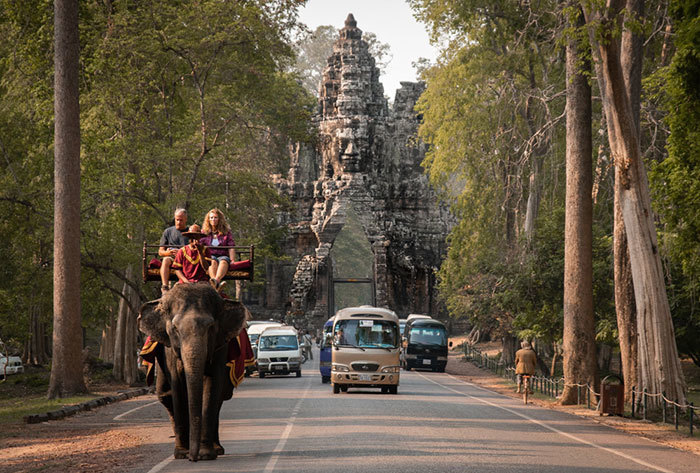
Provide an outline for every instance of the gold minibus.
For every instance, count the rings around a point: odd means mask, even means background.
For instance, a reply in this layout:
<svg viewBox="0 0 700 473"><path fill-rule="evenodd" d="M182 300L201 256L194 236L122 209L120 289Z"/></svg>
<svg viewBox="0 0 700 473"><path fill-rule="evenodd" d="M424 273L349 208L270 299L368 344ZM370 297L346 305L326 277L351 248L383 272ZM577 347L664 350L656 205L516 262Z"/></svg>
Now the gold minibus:
<svg viewBox="0 0 700 473"><path fill-rule="evenodd" d="M334 317L333 328L334 339L332 351L331 380L334 393L347 392L349 387L366 388L380 388L383 393L397 394L398 390L400 369L399 361L400 349L399 318L392 310L368 306L342 308Z"/></svg>

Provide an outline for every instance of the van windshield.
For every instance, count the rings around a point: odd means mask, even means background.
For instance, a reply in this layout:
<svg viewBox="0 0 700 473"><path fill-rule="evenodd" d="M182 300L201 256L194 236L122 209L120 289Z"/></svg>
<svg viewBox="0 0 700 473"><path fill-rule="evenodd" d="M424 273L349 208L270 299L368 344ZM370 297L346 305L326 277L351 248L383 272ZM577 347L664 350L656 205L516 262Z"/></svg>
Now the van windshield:
<svg viewBox="0 0 700 473"><path fill-rule="evenodd" d="M350 320L341 320L336 324L334 337L336 342L339 346L352 346L364 348L398 348L398 327L396 322L385 320L357 319Z"/></svg>
<svg viewBox="0 0 700 473"><path fill-rule="evenodd" d="M298 344L297 337L293 335L268 335L260 337L258 345L259 351L269 351L298 350Z"/></svg>
<svg viewBox="0 0 700 473"><path fill-rule="evenodd" d="M436 345L443 346L447 344L447 337L446 330L442 327L436 327L426 326L424 327L412 327L409 336L409 343L412 343L426 345Z"/></svg>

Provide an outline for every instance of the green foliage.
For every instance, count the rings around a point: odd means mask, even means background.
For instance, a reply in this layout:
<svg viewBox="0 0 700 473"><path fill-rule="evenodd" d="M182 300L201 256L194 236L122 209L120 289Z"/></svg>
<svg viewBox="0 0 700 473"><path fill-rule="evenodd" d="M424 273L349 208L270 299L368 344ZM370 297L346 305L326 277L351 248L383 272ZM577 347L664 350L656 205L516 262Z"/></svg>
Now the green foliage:
<svg viewBox="0 0 700 473"><path fill-rule="evenodd" d="M667 258L667 271L670 276L669 299L673 316L679 352L692 358L700 366L700 348L697 341L700 337L700 312L696 303L700 287L700 171L700 64L700 0L678 0L670 3L674 24L676 51L669 67L660 70L648 82L661 97L661 101L667 113L665 119L670 131L667 143L668 158L652 167L649 177L654 200L655 209L661 217L661 224L658 231L660 245Z"/></svg>
<svg viewBox="0 0 700 473"><path fill-rule="evenodd" d="M554 41L548 41L559 27L555 3L539 5L536 10L510 2L417 1L411 1L419 18L429 23L435 36L445 35L452 41L436 65L422 72L428 87L416 106L424 118L418 134L430 147L423 164L433 185L450 204L459 221L449 238L448 255L440 270L440 291L454 317L470 317L474 322L499 334L512 333L518 317L525 317L539 332L556 331L558 326L560 273L548 263L557 264L559 260L539 261L536 247L531 249L522 228L529 193L541 195L540 212L548 211L561 198L562 188L556 184L562 170L556 144L562 139L554 127L565 105L556 91L564 89L563 68ZM529 175L536 170L553 178L553 185L530 187ZM537 18L538 28L528 26L528 19ZM542 244L538 229L533 245Z"/></svg>
<svg viewBox="0 0 700 473"><path fill-rule="evenodd" d="M207 210L219 206L228 217L237 244L255 244L259 262L274 249L269 235L279 235L274 212L285 206L268 177L286 166L288 142L312 140L310 118L315 103L289 71L294 60L293 37L298 29L297 12L304 0L263 0L254 2L184 1L102 2L88 0L80 4L81 62L81 222L55 222L73 227L81 242L83 324L99 330L117 304L129 265L138 279L143 241L156 242L172 218L173 210L180 205L189 209L189 223L201 222ZM4 262L0 287L0 337L26 340L29 312L39 312L45 323L51 323L53 196L52 2L16 2L3 0L0 4L0 31L5 39L0 48L0 211L6 217L0 224L5 243L0 249ZM145 299L154 295L134 281Z"/></svg>

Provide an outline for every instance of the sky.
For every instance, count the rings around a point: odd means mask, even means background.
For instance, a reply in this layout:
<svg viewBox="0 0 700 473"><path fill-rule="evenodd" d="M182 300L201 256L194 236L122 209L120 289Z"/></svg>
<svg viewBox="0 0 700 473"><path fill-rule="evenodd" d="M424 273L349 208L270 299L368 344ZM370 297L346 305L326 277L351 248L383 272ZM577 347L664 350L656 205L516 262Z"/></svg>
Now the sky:
<svg viewBox="0 0 700 473"><path fill-rule="evenodd" d="M430 45L428 33L425 26L414 19L412 10L404 0L310 0L300 12L300 19L312 30L321 25L331 25L339 29L343 27L345 19L350 12L354 15L358 28L364 32L373 32L380 42L389 44L393 58L386 68L385 73L380 76L380 81L384 86L384 94L393 100L401 81L417 81L416 72L411 63L423 57L434 61L438 54L437 49Z"/></svg>

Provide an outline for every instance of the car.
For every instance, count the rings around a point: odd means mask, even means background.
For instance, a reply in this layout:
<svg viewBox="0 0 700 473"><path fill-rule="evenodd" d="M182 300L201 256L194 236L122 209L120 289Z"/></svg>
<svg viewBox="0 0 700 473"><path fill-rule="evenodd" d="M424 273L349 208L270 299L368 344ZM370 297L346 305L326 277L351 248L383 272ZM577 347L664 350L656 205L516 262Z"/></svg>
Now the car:
<svg viewBox="0 0 700 473"><path fill-rule="evenodd" d="M269 374L280 375L287 375L291 373L295 373L297 377L301 377L302 354L298 341L298 332L294 327L288 326L280 326L278 327L268 327L263 330L258 339L257 366L259 377L262 378Z"/></svg>
<svg viewBox="0 0 700 473"><path fill-rule="evenodd" d="M249 321L247 331L253 352L254 356L257 360L258 342L259 335L267 328L272 327L279 327L283 324L273 321ZM246 367L246 376L257 370L257 362L256 360L256 364Z"/></svg>
<svg viewBox="0 0 700 473"><path fill-rule="evenodd" d="M24 367L21 358L16 356L8 356L0 353L0 379L4 379L5 375L24 373Z"/></svg>

